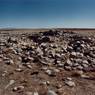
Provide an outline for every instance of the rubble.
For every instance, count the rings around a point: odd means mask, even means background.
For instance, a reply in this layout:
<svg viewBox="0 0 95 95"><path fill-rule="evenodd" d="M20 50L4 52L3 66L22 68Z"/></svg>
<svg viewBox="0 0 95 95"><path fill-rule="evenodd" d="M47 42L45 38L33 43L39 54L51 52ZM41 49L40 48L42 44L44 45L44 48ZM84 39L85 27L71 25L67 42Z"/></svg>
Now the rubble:
<svg viewBox="0 0 95 95"><path fill-rule="evenodd" d="M5 36L3 37L5 38L0 38L0 63L4 64L5 65L12 66L15 68L14 71L22 74L26 69L27 73L29 71L31 71L30 75L32 76L30 77L36 80L39 80L43 78L43 75L46 75L47 79L49 78L54 79L52 78L57 78L61 80L59 76L58 78L58 75L61 76L60 74L65 74L61 71L72 72L74 71L73 77L77 76L83 78L87 78L90 76L87 76L83 73L86 72L91 71L95 71L95 37L88 37L80 35L77 34L72 32L73 33L68 32L53 30L49 30L49 31L27 34L26 37L23 37L23 35L19 34L20 37L16 37L19 35L17 35L13 37L11 35ZM68 78L65 80L65 84L71 87L75 87L76 85L74 81L72 81L72 78ZM41 83L48 87L51 86L51 82L43 79ZM17 86L13 88L13 92L24 89L24 86ZM25 94L30 95L39 95L38 91L33 93L33 92L30 91ZM54 91L50 90L48 90L47 95L57 95ZM12 79L9 84L5 87L7 88L11 85L15 83L14 82ZM5 76L5 74L3 75L2 73L2 76ZM35 67L35 71L34 69Z"/></svg>
<svg viewBox="0 0 95 95"><path fill-rule="evenodd" d="M54 91L50 90L48 90L47 95L57 95Z"/></svg>
<svg viewBox="0 0 95 95"><path fill-rule="evenodd" d="M24 88L24 86L17 86L13 88L14 93L15 92L21 90L25 89Z"/></svg>
<svg viewBox="0 0 95 95"><path fill-rule="evenodd" d="M75 87L76 85L74 84L76 83L72 81L72 78L68 78L65 80L65 84L71 87Z"/></svg>
<svg viewBox="0 0 95 95"><path fill-rule="evenodd" d="M5 89L6 89L10 86L15 83L15 80L10 80L10 82L6 85Z"/></svg>

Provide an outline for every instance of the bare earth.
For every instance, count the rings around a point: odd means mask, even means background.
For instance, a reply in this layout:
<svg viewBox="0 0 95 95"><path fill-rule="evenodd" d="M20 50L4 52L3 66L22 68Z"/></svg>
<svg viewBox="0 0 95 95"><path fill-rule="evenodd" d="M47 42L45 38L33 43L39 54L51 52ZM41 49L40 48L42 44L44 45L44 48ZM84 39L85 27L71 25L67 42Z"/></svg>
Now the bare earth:
<svg viewBox="0 0 95 95"><path fill-rule="evenodd" d="M95 95L95 65L93 66L93 70L77 70L75 67L75 70L68 70L64 69L64 67L59 66L56 64L46 64L38 62L35 62L31 59L33 61L29 62L31 61L27 62L31 64L27 65L22 65L23 62L21 61L20 62L17 60L21 60L18 57L18 56L22 56L21 54L17 54L13 53L9 47L4 46L0 45L0 95ZM12 42L10 42L14 44L14 47L23 41L23 44L24 44L25 41L25 44L30 43L29 47L32 43L33 42L35 44L33 41L27 38L28 37L32 34L46 31L50 31L47 29L33 29L35 30L28 29L30 30L24 29L26 30L22 29L20 30L0 30L0 44L2 43L1 40L3 39L8 40L8 37L12 37L17 39L17 43ZM56 29L59 31L63 31L68 33L71 32L75 33L77 35L84 36L88 37L95 38L95 30L87 29ZM65 81L68 77L71 78L70 80L75 83L71 86L67 84L66 83ZM48 69L53 70L55 70L55 74L53 75L47 74L46 70ZM14 62L6 63L5 62L6 56L12 59L13 61ZM57 40L51 43L56 43L57 45L61 45L61 43L59 40L59 36L55 38L57 39L58 37L58 42ZM50 94L47 92L50 90L55 93ZM26 53L24 50L20 52L23 54ZM22 48L26 49L25 45L22 45ZM84 76L83 76L78 72L81 71ZM93 47L95 47L94 41L90 46L92 46L92 44L94 44ZM70 33L69 36L74 34ZM29 52L32 50L28 50L27 52ZM51 44L47 42L46 42L44 43ZM90 68L90 65L87 67ZM37 43L38 47L41 43L38 45ZM87 57L85 55L85 57L83 59ZM63 65L65 62L64 60ZM55 31L54 28L53 30ZM70 36L69 38L71 39ZM63 45L63 40L62 43ZM26 58L28 55L27 53L27 55ZM94 57L93 60L95 59ZM52 60L47 60L50 61ZM22 36L22 40L21 38ZM68 40L67 38L66 40ZM45 69L46 67L47 69ZM68 36L67 37L68 39Z"/></svg>

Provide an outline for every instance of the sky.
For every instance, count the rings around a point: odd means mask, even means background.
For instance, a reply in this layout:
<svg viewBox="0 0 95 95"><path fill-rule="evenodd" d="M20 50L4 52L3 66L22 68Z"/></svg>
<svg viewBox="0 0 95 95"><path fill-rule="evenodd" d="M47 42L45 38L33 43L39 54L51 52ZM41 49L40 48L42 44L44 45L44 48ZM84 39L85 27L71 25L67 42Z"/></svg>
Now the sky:
<svg viewBox="0 0 95 95"><path fill-rule="evenodd" d="M0 0L0 28L65 28L95 28L95 0Z"/></svg>

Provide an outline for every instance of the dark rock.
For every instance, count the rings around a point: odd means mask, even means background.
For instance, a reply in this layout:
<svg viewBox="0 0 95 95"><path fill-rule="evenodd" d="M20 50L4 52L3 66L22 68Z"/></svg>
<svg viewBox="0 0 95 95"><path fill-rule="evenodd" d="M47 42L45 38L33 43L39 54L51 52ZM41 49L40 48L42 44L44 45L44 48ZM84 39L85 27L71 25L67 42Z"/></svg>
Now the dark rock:
<svg viewBox="0 0 95 95"><path fill-rule="evenodd" d="M56 31L50 30L42 33L44 34L42 35L47 36L54 36L58 34L58 32Z"/></svg>

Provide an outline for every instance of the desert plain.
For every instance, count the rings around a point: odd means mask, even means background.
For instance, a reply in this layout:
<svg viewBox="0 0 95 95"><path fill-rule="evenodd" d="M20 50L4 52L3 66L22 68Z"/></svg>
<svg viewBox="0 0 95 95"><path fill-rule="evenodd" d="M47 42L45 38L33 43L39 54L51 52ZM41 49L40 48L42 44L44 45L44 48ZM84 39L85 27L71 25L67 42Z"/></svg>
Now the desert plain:
<svg viewBox="0 0 95 95"><path fill-rule="evenodd" d="M0 95L95 95L95 29L80 29L60 28L58 29L1 29L0 32Z"/></svg>

